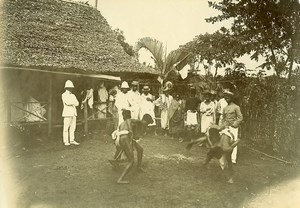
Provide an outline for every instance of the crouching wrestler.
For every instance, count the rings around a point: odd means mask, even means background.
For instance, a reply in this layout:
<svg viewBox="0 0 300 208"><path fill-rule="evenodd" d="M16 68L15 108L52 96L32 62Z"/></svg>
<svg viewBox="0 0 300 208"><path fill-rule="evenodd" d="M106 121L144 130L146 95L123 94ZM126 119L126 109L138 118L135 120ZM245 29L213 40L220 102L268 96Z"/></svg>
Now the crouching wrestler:
<svg viewBox="0 0 300 208"><path fill-rule="evenodd" d="M140 135L142 135L147 125L153 122L151 116L147 114L144 115L142 120L131 119L131 112L128 110L123 110L122 114L124 121L119 125L119 129L113 133L112 137L115 141L116 151L113 159L108 161L114 166L118 166L121 161L122 153L127 157L127 163L125 168L121 175L117 181L117 183L122 184L126 184L130 182L123 179L127 175L134 164L134 150L138 151L137 152L137 169L143 172L145 171L141 168L143 153L143 149L138 142Z"/></svg>
<svg viewBox="0 0 300 208"><path fill-rule="evenodd" d="M229 128L220 128L220 127L216 125L212 125L208 130L207 135L189 143L186 148L190 150L193 145L197 143L202 143L207 142L209 145L210 149L208 153L207 154L206 160L204 164L204 166L206 169L211 159L216 158L220 160L222 158L224 162L225 160L225 165L220 164L222 169L222 170L226 170L226 166L227 167L228 173L228 183L234 183L233 178L233 166L231 158L231 155L234 147L238 144L240 140L238 139L235 140L234 135L230 130Z"/></svg>
<svg viewBox="0 0 300 208"><path fill-rule="evenodd" d="M207 154L206 160L204 164L204 166L206 169L211 159L216 158L220 160L223 156L225 162L225 166L223 170L227 170L226 169L227 166L228 176L228 183L234 183L233 176L234 175L233 168L233 164L231 159L231 155L234 148L239 142L240 140L234 138L234 133L230 132L229 128L226 128L220 131L220 129L216 128L210 128L209 131L209 143L211 144L211 148Z"/></svg>

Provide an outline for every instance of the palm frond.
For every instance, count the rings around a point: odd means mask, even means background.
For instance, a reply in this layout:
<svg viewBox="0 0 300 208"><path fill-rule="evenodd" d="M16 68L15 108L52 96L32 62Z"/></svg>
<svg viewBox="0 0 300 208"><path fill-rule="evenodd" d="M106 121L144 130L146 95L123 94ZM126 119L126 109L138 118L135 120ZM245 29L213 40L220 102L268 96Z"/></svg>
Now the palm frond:
<svg viewBox="0 0 300 208"><path fill-rule="evenodd" d="M183 51L179 50L175 50L170 52L166 59L166 65L164 74L166 74L175 69L179 71L180 70L189 62L190 54L190 53Z"/></svg>
<svg viewBox="0 0 300 208"><path fill-rule="evenodd" d="M139 39L137 43L136 42L135 51L137 52L142 48L143 48L149 51L152 55L156 65L156 69L157 67L162 73L164 66L164 62L163 57L164 53L163 44L159 41L155 39L149 37L146 37Z"/></svg>

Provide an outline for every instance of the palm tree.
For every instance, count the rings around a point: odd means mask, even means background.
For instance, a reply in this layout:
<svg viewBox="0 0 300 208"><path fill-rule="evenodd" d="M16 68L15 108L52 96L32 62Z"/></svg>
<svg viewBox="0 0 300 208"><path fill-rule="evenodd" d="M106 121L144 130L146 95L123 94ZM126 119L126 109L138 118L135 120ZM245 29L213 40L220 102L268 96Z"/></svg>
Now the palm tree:
<svg viewBox="0 0 300 208"><path fill-rule="evenodd" d="M140 39L139 40L136 44L135 51L138 53L139 50L143 48L149 51L152 55L152 59L154 60L155 64L154 68L159 72L159 76L161 80L161 84L166 80L170 72L175 71L179 71L188 63L190 55L191 54L184 50L175 50L171 51L167 56L166 51L166 49L164 50L163 44L159 41L155 39L149 37L145 37Z"/></svg>

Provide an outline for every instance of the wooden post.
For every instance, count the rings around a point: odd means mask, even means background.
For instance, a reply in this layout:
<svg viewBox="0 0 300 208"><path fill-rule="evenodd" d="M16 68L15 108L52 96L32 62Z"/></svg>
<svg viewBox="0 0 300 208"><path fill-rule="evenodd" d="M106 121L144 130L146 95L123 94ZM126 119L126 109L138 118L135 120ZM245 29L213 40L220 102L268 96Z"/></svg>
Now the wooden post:
<svg viewBox="0 0 300 208"><path fill-rule="evenodd" d="M86 136L88 133L88 111L87 100L84 104L84 130Z"/></svg>
<svg viewBox="0 0 300 208"><path fill-rule="evenodd" d="M53 94L52 90L53 86L53 79L52 75L49 75L49 79L48 92L48 137L50 137L52 133L52 100Z"/></svg>
<svg viewBox="0 0 300 208"><path fill-rule="evenodd" d="M10 124L11 120L11 104L9 100L7 103L7 120L8 126Z"/></svg>

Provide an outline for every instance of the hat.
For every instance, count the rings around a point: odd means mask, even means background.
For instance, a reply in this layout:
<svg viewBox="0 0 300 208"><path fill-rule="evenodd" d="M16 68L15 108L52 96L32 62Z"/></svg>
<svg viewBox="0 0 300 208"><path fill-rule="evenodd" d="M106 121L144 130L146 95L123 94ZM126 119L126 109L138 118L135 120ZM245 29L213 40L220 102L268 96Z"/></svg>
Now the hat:
<svg viewBox="0 0 300 208"><path fill-rule="evenodd" d="M166 92L171 90L172 89L168 87L164 87L163 90L163 92Z"/></svg>
<svg viewBox="0 0 300 208"><path fill-rule="evenodd" d="M133 85L139 85L139 82L138 81L134 81L130 84Z"/></svg>
<svg viewBox="0 0 300 208"><path fill-rule="evenodd" d="M210 94L212 93L208 90L206 90L201 94Z"/></svg>
<svg viewBox="0 0 300 208"><path fill-rule="evenodd" d="M216 95L218 93L214 90L212 90L209 92L213 95Z"/></svg>
<svg viewBox="0 0 300 208"><path fill-rule="evenodd" d="M63 88L74 88L74 86L72 82L73 81L67 80L65 83L65 87Z"/></svg>
<svg viewBox="0 0 300 208"><path fill-rule="evenodd" d="M125 80L123 83L122 81L121 88L122 89L127 89L125 88L129 89L129 86L127 82Z"/></svg>
<svg viewBox="0 0 300 208"><path fill-rule="evenodd" d="M233 96L234 94L234 93L228 90L224 90L223 94L225 95L229 95Z"/></svg>
<svg viewBox="0 0 300 208"><path fill-rule="evenodd" d="M142 89L143 92L150 91L150 90L149 86L144 86Z"/></svg>

